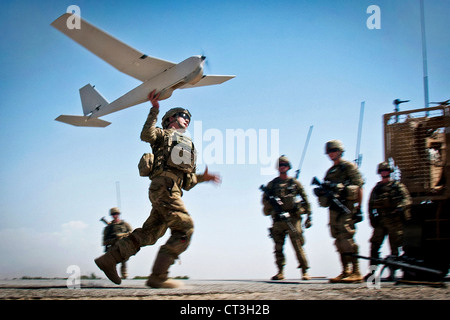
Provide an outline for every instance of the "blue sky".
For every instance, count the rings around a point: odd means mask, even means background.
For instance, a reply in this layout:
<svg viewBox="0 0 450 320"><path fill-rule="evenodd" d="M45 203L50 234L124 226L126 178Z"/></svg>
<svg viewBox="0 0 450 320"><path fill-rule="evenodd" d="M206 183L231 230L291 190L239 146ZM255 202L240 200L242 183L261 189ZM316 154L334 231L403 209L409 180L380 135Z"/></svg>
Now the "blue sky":
<svg viewBox="0 0 450 320"><path fill-rule="evenodd" d="M184 106L192 112L197 130L190 129L205 151L220 139L225 147L227 130L247 130L258 133L276 131L279 137L274 150L289 157L294 167L298 167L309 126L314 126L300 178L313 206L313 227L305 231L306 251L313 276L336 276L340 271L339 261L328 230L328 212L318 206L309 181L316 175L321 180L331 163L324 153L324 144L330 139L341 139L346 147L345 159L354 160L361 101L366 101L360 153L364 154L361 170L365 179L365 215L368 194L377 181L376 165L384 159L383 148L382 115L393 110L392 101L397 98L412 100L402 108L424 107L419 0L397 1L320 1L1 1L0 6L0 26L3 31L0 54L2 81L0 85L0 146L3 151L0 160L0 234L0 278L28 275L64 276L69 265L79 265L82 273L102 275L92 260L102 253L101 236L103 226L98 220L117 204L116 182L120 182L122 217L136 228L144 222L151 209L147 194L149 181L138 175L137 164L142 153L149 151L149 146L138 138L150 106L146 103L103 117L113 124L106 128L78 128L53 121L59 114L82 114L78 89L90 82L111 102L138 85L139 81L121 73L50 26L71 5L79 5L83 18L131 46L149 55L179 63L191 55L204 54L208 59L207 74L235 74L236 78L218 86L176 91L170 99L161 102L162 112L174 106ZM272 241L266 236L271 219L262 215L260 185L276 177L275 168L268 176L260 173L266 167L258 157L257 163L238 164L237 157L234 162L218 161L199 164L199 172L208 164L209 170L222 174L222 185L201 184L182 197L196 224L191 245L171 271L171 275L188 275L192 278L270 278L275 272ZM449 99L450 37L446 21L450 3L443 0L425 1L430 102ZM148 274L157 250L165 241L167 235L154 246L144 248L128 263L131 276ZM371 231L367 219L358 225L357 239L361 254L368 254ZM368 29L365 22L372 16L365 11L372 4L381 9L381 29ZM291 245L286 242L287 277L298 278L297 264ZM383 252L388 253L387 242Z"/></svg>

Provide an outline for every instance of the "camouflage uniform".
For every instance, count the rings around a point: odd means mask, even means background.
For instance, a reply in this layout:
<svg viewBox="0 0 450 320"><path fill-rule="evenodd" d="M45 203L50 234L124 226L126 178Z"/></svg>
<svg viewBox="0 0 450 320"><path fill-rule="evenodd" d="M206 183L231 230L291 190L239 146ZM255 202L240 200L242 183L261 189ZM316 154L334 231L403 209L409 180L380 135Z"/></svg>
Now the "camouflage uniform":
<svg viewBox="0 0 450 320"><path fill-rule="evenodd" d="M369 199L368 208L369 217L371 225L374 229L370 240L371 244L371 257L375 258L379 258L379 250L387 234L388 235L392 255L399 256L399 249L403 243L403 223L410 218L409 208L411 204L411 198L405 185L398 181L390 179L386 182L381 181L376 184L372 191ZM388 163L381 163L379 167L388 166Z"/></svg>
<svg viewBox="0 0 450 320"><path fill-rule="evenodd" d="M128 223L123 220L119 221L121 222L116 223L113 221L108 225L104 228L103 237L103 244L105 247L105 252L107 252L109 248L113 246L118 240L126 236L129 232L133 231L131 227ZM127 279L127 267L125 259L121 265L121 274L123 279Z"/></svg>
<svg viewBox="0 0 450 320"><path fill-rule="evenodd" d="M305 280L309 279L307 272L309 265L303 247L305 240L303 236L302 223L302 214L308 214L308 221L310 221L311 210L306 193L301 183L294 178L281 179L279 176L269 182L266 189L267 190L263 197L264 215L271 215L273 221L273 225L271 229L271 235L275 244L275 252L274 250L276 264L278 268L278 273L271 280L280 280L284 279L283 273L283 269L285 265L285 257L283 251L286 235L287 233L291 240L299 264L298 268L302 268L303 278ZM286 219L281 219L269 202L267 194L269 194L280 199L283 204L283 210L289 212L291 228ZM301 203L296 203L295 198L298 194L301 198ZM287 157L280 157L281 160Z"/></svg>
<svg viewBox="0 0 450 320"><path fill-rule="evenodd" d="M341 202L352 212L352 215L342 213L333 206L329 206L329 223L331 235L335 239L335 245L339 254L343 268L342 274L330 280L332 282L346 282L342 280L349 277L348 282L362 280L359 269L359 263L357 258L351 257L345 254L358 254L358 246L354 240L354 236L356 232L355 223L353 216L356 212L355 201L345 199ZM334 184L342 184L345 186L353 185L362 188L364 182L360 173L357 167L354 163L341 159L339 163L331 167L325 174L324 180ZM333 140L327 143L326 154L330 146L337 145L342 153L344 150L341 141ZM350 271L350 264L352 268Z"/></svg>
<svg viewBox="0 0 450 320"><path fill-rule="evenodd" d="M189 245L194 228L193 221L182 201L182 189L189 190L199 183L204 181L202 174L195 174L195 157L191 158L190 154L196 154L190 138L180 134L174 128L160 128L156 127L157 116L159 112L159 108L152 107L141 133L141 140L150 143L154 154L154 167L150 176L151 182L149 189L149 197L152 204L152 209L150 215L141 228L135 229L129 236L118 241L114 247L112 258L116 263L127 259L138 252L141 247L153 244L166 233L167 229L171 229L171 235L165 244L161 247L155 260L153 268L146 285L153 287L174 287L178 286L168 279L168 270L182 252L186 250ZM175 143L171 139L176 135L185 143L191 146L193 150L188 150L189 161L194 161L192 169L192 163L188 164L184 161L179 162L178 168L172 164L181 159L168 153L168 142ZM121 284L110 267L111 263L107 260L105 268L102 260L98 261L101 257L95 260L97 264L114 283ZM171 109L163 119L163 127L169 112L176 109ZM191 166L190 170L185 168Z"/></svg>

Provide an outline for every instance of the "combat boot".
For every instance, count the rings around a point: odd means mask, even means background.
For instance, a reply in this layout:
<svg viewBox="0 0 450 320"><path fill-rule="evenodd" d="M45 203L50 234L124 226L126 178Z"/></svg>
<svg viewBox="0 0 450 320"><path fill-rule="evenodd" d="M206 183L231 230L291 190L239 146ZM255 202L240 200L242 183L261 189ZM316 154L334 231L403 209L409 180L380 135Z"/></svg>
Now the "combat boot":
<svg viewBox="0 0 450 320"><path fill-rule="evenodd" d="M311 277L308 275L307 270L308 269L302 269L302 280L311 280Z"/></svg>
<svg viewBox="0 0 450 320"><path fill-rule="evenodd" d="M275 280L277 281L286 279L284 277L283 271L284 267L284 264L277 263L278 269L278 273L271 278L271 280Z"/></svg>
<svg viewBox="0 0 450 320"><path fill-rule="evenodd" d="M352 271L350 275L344 278L343 278L341 282L346 283L359 283L363 282L364 278L361 274L359 268L359 263L357 259L358 258L353 258L352 265Z"/></svg>
<svg viewBox="0 0 450 320"><path fill-rule="evenodd" d="M337 277L329 279L329 282L332 283L338 283L342 282L342 280L350 275L349 269L345 270L343 270L342 273L337 276Z"/></svg>
<svg viewBox="0 0 450 320"><path fill-rule="evenodd" d="M117 285L121 284L121 279L117 272L116 265L122 261L122 258L120 254L119 248L116 246L112 246L105 254L101 256L94 260L96 264L105 274L108 278L110 280Z"/></svg>
<svg viewBox="0 0 450 320"><path fill-rule="evenodd" d="M337 276L337 277L329 279L329 282L332 283L339 283L343 281L341 280L349 276L350 274L349 262L348 257L347 257L342 254L341 255L341 261L343 269L342 273Z"/></svg>
<svg viewBox="0 0 450 320"><path fill-rule="evenodd" d="M285 279L282 271L279 271L278 273L271 278L271 280L283 280Z"/></svg>
<svg viewBox="0 0 450 320"><path fill-rule="evenodd" d="M175 259L167 254L163 253L160 250L155 260L151 275L149 277L146 283L147 286L154 288L178 288L183 286L183 282L170 279L168 277L168 270L173 263L174 263Z"/></svg>

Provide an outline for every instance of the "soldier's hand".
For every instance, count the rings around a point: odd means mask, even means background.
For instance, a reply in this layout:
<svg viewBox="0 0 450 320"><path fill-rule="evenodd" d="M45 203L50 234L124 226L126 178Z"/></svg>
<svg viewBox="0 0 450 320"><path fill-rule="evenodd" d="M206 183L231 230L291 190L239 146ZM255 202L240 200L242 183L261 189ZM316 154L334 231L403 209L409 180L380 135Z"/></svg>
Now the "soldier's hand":
<svg viewBox="0 0 450 320"><path fill-rule="evenodd" d="M203 174L203 177L204 181L211 181L217 184L221 183L221 177L218 175L213 173L209 173L208 170L208 168L207 165Z"/></svg>
<svg viewBox="0 0 450 320"><path fill-rule="evenodd" d="M308 216L304 224L304 227L307 229L311 227L312 225L312 220L309 214L308 215Z"/></svg>
<svg viewBox="0 0 450 320"><path fill-rule="evenodd" d="M158 102L160 95L160 93L156 94L156 89L151 92L150 93L148 97L150 102L151 102L152 106L156 108L159 108L159 102Z"/></svg>

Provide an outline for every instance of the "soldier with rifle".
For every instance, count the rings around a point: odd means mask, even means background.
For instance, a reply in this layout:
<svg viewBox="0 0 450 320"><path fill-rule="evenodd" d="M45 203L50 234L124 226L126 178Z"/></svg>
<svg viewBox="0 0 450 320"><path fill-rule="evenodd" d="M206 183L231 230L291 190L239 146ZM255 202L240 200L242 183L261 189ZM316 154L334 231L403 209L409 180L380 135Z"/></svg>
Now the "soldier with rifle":
<svg viewBox="0 0 450 320"><path fill-rule="evenodd" d="M410 215L409 208L412 202L408 191L405 185L398 181L391 179L392 168L388 162L383 162L378 165L377 173L381 175L381 181L378 182L371 192L368 205L368 212L370 223L373 228L373 233L370 240L371 246L370 257L374 258L371 262L371 272L365 276L366 279L374 274L377 265L376 261L379 257L379 251L385 237L388 236L391 250L391 254L394 258L399 256L399 250L403 244L403 228L404 222L410 219ZM388 279L393 280L395 276L395 267L390 267L391 273Z"/></svg>
<svg viewBox="0 0 450 320"><path fill-rule="evenodd" d="M361 208L363 179L355 164L343 159L344 147L341 141L337 140L331 140L326 143L325 148L325 152L333 163L333 165L327 172L324 179L324 183L319 183L317 178L312 179L314 184L320 184L320 186L313 191L319 199L320 206L325 207L329 207L329 223L331 235L335 240L335 245L340 257L342 265L342 270L341 274L334 278L330 279L330 283L342 282L347 283L358 282L362 282L363 278L360 273L358 259L347 254L358 254L358 246L354 240L354 236L356 232L355 224L362 220Z"/></svg>
<svg viewBox="0 0 450 320"><path fill-rule="evenodd" d="M141 140L149 143L152 149L152 153L144 154L138 166L140 175L150 178L149 197L152 207L150 215L140 228L134 229L132 233L116 242L105 254L94 260L96 264L113 283L120 284L121 280L117 275L116 265L138 253L141 247L153 245L170 229L171 234L166 243L159 249L146 285L153 288L179 288L183 283L169 278L169 269L179 257L189 246L194 229L193 219L187 210L182 199L183 190L189 191L199 183L210 181L216 183L220 183L220 175L209 173L207 167L203 174L196 174L196 152L193 142L185 133L190 123L191 115L187 109L179 107L168 110L162 118L162 128L156 126L160 106L159 102L160 94L153 90L148 97L152 106L141 132Z"/></svg>
<svg viewBox="0 0 450 320"><path fill-rule="evenodd" d="M104 228L103 237L103 244L105 247L105 252L107 252L111 246L112 246L120 239L127 236L132 230L131 226L125 221L120 219L120 211L118 207L114 207L110 209L110 214L113 219L110 223L104 217L99 220L103 222L108 225ZM126 264L127 260L124 260L121 264L121 278L126 280L127 276L127 266Z"/></svg>
<svg viewBox="0 0 450 320"><path fill-rule="evenodd" d="M310 278L307 272L309 265L304 251L302 247L305 242L302 229L302 214L307 214L307 219L305 222L305 228L311 227L311 211L307 196L302 186L298 180L287 175L288 170L291 169L291 165L287 157L283 155L278 160L278 166L279 176L268 183L266 187L261 186L260 190L264 191L262 202L263 202L263 211L266 216L271 216L273 221L273 225L270 229L270 235L273 239L275 243L275 258L278 271L276 275L272 277L272 280L284 280L283 270L285 265L285 257L283 251L286 235L288 233L293 246L302 272L302 280L309 280ZM301 201L297 201L297 196L301 196Z"/></svg>

